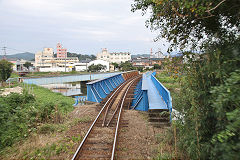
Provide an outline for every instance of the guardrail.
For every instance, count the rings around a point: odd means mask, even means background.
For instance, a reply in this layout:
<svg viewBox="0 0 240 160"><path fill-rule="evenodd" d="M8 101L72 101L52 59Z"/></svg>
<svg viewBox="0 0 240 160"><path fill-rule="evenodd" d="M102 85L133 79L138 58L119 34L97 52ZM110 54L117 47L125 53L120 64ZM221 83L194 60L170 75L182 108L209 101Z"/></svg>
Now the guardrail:
<svg viewBox="0 0 240 160"><path fill-rule="evenodd" d="M170 112L170 120L171 120L172 104L172 100L169 90L163 86L161 82L159 82L155 76L156 74L156 72L153 72L151 75L151 79L153 83L157 89L159 93L160 94L167 105L167 107Z"/></svg>
<svg viewBox="0 0 240 160"><path fill-rule="evenodd" d="M130 78L131 78L138 75L140 73L137 71L129 71L127 72L121 73L113 76L98 80L87 83L87 99L88 101L97 102L99 103L100 102L117 87L122 83Z"/></svg>
<svg viewBox="0 0 240 160"><path fill-rule="evenodd" d="M102 79L87 83L87 100L89 101L96 102L100 102L111 92L122 83L125 81L122 75L123 74L119 74L117 75L116 75Z"/></svg>

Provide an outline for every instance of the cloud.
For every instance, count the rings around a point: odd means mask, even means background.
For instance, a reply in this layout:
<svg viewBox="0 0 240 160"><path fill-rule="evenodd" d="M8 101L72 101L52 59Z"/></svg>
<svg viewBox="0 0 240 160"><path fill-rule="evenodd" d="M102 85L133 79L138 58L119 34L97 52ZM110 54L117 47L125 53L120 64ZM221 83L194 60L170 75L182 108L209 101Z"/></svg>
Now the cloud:
<svg viewBox="0 0 240 160"><path fill-rule="evenodd" d="M18 46L22 47L21 50L28 50L36 52L36 48L41 48L43 44L47 44L51 45L57 42L63 42L70 48L77 48L75 41L82 44L86 51L92 52L92 48L101 48L106 47L100 45L105 45L111 48L111 45L116 46L112 48L122 48L121 51L123 51L127 45L128 49L134 52L138 52L142 49L145 53L151 47L158 48L160 43L154 43L153 40L157 33L153 33L145 27L145 21L147 17L143 17L138 13L132 13L130 10L132 1L126 0L46 0L0 0L0 18L1 22L0 29L0 35L7 41L11 41L11 47ZM20 45L19 42L29 42L29 45Z"/></svg>

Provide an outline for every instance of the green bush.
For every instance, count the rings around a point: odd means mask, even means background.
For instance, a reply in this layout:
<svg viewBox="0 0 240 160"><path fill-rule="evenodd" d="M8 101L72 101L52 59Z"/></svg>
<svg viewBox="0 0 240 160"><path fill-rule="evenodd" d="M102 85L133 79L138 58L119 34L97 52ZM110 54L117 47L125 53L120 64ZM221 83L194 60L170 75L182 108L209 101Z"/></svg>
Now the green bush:
<svg viewBox="0 0 240 160"><path fill-rule="evenodd" d="M178 124L179 129L179 146L181 150L187 152L187 153L191 159L240 159L239 149L240 151L240 122L239 118L240 108L240 101L239 97L240 93L240 70L239 72L240 60L239 56L240 50L240 40L232 42L225 42L220 45L214 45L197 59L190 62L186 68L186 77L181 80L181 89L175 107L179 111L184 115L184 119L180 120Z"/></svg>
<svg viewBox="0 0 240 160"><path fill-rule="evenodd" d="M74 101L71 97L66 97L60 94L54 93L47 89L37 86L33 86L34 96L32 94L28 94L26 90L21 94L13 93L5 97L0 96L0 149L10 146L15 142L20 140L28 136L32 132L37 130L37 124L42 123L51 122L55 115L63 115L68 112L73 110L73 105ZM53 132L57 129L62 130L62 128L56 128L56 126L52 124L43 124L39 129L39 133L48 133Z"/></svg>

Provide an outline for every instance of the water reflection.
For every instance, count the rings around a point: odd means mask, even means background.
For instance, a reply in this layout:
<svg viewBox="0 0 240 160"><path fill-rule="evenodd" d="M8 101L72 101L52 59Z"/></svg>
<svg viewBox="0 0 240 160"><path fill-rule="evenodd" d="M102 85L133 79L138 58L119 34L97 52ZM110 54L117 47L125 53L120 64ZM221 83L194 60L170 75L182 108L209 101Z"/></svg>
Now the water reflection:
<svg viewBox="0 0 240 160"><path fill-rule="evenodd" d="M61 93L66 96L73 96L71 97L78 96L86 96L87 94L87 90L86 83L88 82L84 81L80 81L76 82L72 82L62 83L51 84L41 85L42 87L47 88L53 91L54 92Z"/></svg>

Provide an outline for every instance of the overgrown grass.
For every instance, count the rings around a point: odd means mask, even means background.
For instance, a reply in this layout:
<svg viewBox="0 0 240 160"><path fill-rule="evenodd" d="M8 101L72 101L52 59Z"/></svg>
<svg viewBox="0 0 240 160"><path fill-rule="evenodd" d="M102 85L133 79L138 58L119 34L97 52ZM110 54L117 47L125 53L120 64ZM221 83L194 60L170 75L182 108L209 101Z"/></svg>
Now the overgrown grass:
<svg viewBox="0 0 240 160"><path fill-rule="evenodd" d="M84 116L80 118L75 118L73 122L73 125L75 125L79 123L87 123L93 120L88 116Z"/></svg>
<svg viewBox="0 0 240 160"><path fill-rule="evenodd" d="M1 150L12 145L14 143L23 139L27 137L32 133L38 131L41 133L45 134L53 132L56 130L59 131L64 130L64 126L52 124L54 123L58 123L62 121L65 114L73 110L74 109L72 105L74 102L73 98L63 96L59 93L55 93L47 89L37 86L33 85L27 89L25 87L24 94L19 94L13 93L5 97L1 96L0 97L0 148Z"/></svg>
<svg viewBox="0 0 240 160"><path fill-rule="evenodd" d="M158 73L156 76L156 77L170 92L172 99L173 103L173 107L177 106L175 105L179 96L178 96L181 85L180 87L180 79L179 77L175 77L171 76L166 73L162 72L164 73Z"/></svg>
<svg viewBox="0 0 240 160"><path fill-rule="evenodd" d="M16 78L20 76L15 72L12 72L10 78Z"/></svg>
<svg viewBox="0 0 240 160"><path fill-rule="evenodd" d="M50 90L39 86L33 85L31 86L30 87L30 92L33 91L33 93L36 98L36 102L41 105L47 105L45 104L53 105L58 112L62 113L66 113L73 110L72 104L74 104L74 100L72 98L64 96L60 93L56 93L51 91Z"/></svg>
<svg viewBox="0 0 240 160"><path fill-rule="evenodd" d="M177 88L181 87L180 86L179 83L179 79L178 77L174 77L169 75L165 73L160 73L156 75L156 77L167 89L171 90Z"/></svg>

